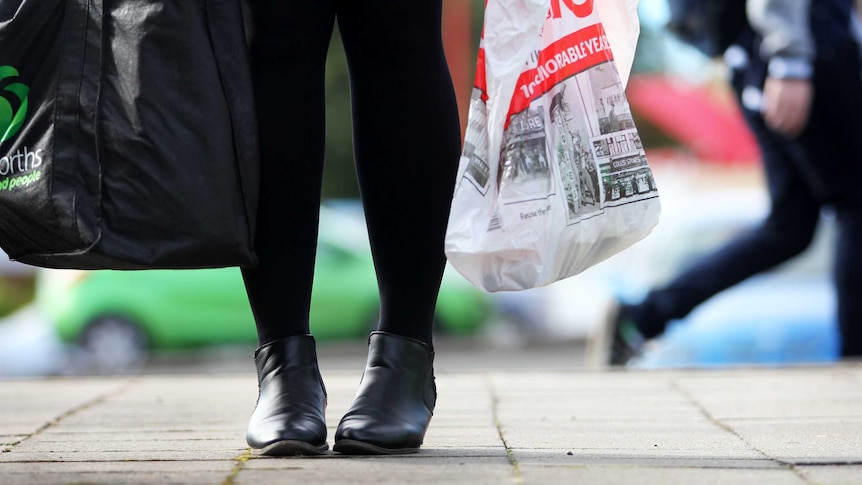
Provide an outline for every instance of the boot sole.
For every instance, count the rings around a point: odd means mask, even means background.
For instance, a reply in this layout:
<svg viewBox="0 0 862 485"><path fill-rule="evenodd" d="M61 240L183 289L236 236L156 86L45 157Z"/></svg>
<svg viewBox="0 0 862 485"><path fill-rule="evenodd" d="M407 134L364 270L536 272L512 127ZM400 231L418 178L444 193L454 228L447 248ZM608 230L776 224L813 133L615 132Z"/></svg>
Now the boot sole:
<svg viewBox="0 0 862 485"><path fill-rule="evenodd" d="M328 442L321 445L313 445L306 442L295 440L284 440L270 444L263 448L253 450L254 454L269 456L312 456L321 455L328 451L329 447Z"/></svg>
<svg viewBox="0 0 862 485"><path fill-rule="evenodd" d="M333 447L333 451L343 454L350 455L384 455L413 454L418 453L419 447L411 448L386 448L360 441L345 439L336 442Z"/></svg>

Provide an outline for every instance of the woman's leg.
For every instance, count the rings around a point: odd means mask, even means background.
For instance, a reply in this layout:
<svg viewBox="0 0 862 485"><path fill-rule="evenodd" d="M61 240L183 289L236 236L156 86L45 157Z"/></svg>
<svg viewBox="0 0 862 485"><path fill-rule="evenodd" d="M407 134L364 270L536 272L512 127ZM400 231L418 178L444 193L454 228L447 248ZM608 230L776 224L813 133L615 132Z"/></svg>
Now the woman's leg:
<svg viewBox="0 0 862 485"><path fill-rule="evenodd" d="M318 366L314 339L309 333L308 322L316 243L324 146L324 66L335 17L335 3L329 0L248 0L251 36L251 63L258 116L261 168L260 202L255 243L260 262L258 269L243 269L243 275L258 330L259 347L254 354L259 384L259 397L248 426L247 441L258 453L270 455L320 454L328 449L325 419L326 393Z"/></svg>
<svg viewBox="0 0 862 485"><path fill-rule="evenodd" d="M356 397L336 430L334 451L351 454L414 453L421 445L437 399L433 373L432 324L437 296L445 262L443 245L460 149L460 129L453 87L443 52L441 36L441 0L338 0L338 17L349 65L352 95L356 163L381 296L381 320L377 331L370 336L368 362Z"/></svg>
<svg viewBox="0 0 862 485"><path fill-rule="evenodd" d="M287 0L283 1L249 0L251 35L251 62L259 124L261 159L261 188L255 245L260 261L259 267L242 271L256 323L260 345L282 338L310 333L308 323L317 233L325 139L325 63L335 18L335 2L330 0Z"/></svg>
<svg viewBox="0 0 862 485"><path fill-rule="evenodd" d="M443 244L460 151L460 127L454 91L443 50L441 35L441 0L338 0L338 21L349 64L353 110L355 158L381 296L380 330L430 343L433 317L440 281L445 263Z"/></svg>

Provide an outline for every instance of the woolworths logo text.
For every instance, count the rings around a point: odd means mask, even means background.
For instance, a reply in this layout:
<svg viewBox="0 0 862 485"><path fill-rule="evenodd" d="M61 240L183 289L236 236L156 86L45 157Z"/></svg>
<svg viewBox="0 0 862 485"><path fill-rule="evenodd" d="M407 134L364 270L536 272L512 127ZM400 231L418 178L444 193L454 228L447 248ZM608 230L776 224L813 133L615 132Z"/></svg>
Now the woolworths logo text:
<svg viewBox="0 0 862 485"><path fill-rule="evenodd" d="M29 90L28 86L15 80L19 75L18 70L10 66L0 66L0 143L10 139L18 133L22 126L27 115ZM4 154L0 153L0 192L9 191L28 186L41 178L42 150L31 151L28 147L24 147L12 153Z"/></svg>
<svg viewBox="0 0 862 485"><path fill-rule="evenodd" d="M22 126L26 117L28 108L28 103L29 87L23 83L17 82L11 82L0 91L0 142L6 141L16 135ZM8 66L0 66L0 86L9 78L17 78L20 74L14 67ZM11 97L7 92L17 97L17 110L10 101Z"/></svg>

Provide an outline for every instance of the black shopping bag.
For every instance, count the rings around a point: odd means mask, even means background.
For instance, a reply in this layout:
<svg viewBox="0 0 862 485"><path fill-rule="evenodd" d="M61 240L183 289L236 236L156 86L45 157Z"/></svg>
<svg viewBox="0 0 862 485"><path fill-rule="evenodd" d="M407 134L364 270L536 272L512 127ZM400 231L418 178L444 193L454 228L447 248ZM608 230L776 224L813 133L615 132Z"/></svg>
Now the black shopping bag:
<svg viewBox="0 0 862 485"><path fill-rule="evenodd" d="M0 0L0 246L15 260L44 267L94 269L193 268L254 265L253 238L257 200L258 170L255 114L239 0Z"/></svg>

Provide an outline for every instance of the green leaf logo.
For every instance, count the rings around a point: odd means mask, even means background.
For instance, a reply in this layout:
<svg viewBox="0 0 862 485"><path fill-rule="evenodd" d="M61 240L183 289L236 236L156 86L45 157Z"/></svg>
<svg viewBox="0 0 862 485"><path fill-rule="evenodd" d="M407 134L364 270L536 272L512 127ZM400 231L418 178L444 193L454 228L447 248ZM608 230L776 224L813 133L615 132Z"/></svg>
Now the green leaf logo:
<svg viewBox="0 0 862 485"><path fill-rule="evenodd" d="M0 142L3 142L15 136L23 125L28 109L28 103L29 87L24 84L15 82L6 86L0 94ZM7 78L18 77L19 73L16 69L10 66L0 66L0 82ZM5 91L11 92L19 99L19 105L17 111L13 109L13 107L9 100L5 97Z"/></svg>

